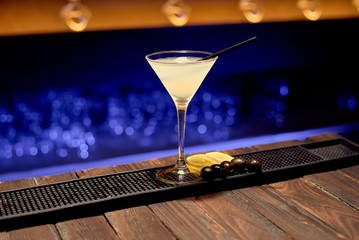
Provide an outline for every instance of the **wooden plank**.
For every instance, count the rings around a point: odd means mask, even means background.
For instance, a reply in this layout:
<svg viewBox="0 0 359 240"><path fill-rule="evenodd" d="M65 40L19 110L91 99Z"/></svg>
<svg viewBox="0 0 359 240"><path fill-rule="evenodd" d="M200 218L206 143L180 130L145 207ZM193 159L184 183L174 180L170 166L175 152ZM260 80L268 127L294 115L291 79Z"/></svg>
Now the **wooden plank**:
<svg viewBox="0 0 359 240"><path fill-rule="evenodd" d="M168 157L161 158L146 160L147 161L128 163L130 164L125 164L115 165L113 168L115 172L121 172L135 170L150 168L157 167L167 166L175 164L177 156L170 156Z"/></svg>
<svg viewBox="0 0 359 240"><path fill-rule="evenodd" d="M173 165L175 164L177 160L177 156L168 156L170 157L159 158L146 161L150 166L151 167L159 167Z"/></svg>
<svg viewBox="0 0 359 240"><path fill-rule="evenodd" d="M60 234L62 239L95 239L93 240L102 239L119 239L114 231L103 216L97 216L81 218L76 219L58 223L57 222L56 226Z"/></svg>
<svg viewBox="0 0 359 240"><path fill-rule="evenodd" d="M43 225L32 227L25 228L12 231L9 232L9 238L18 240L23 239L27 240L27 239L31 240L32 239L61 239L54 225L46 224L48 225Z"/></svg>
<svg viewBox="0 0 359 240"><path fill-rule="evenodd" d="M341 136L337 134L333 133L327 133L318 135L312 136L310 136L305 139L306 142L312 142L319 141L330 140L338 138L341 138Z"/></svg>
<svg viewBox="0 0 359 240"><path fill-rule="evenodd" d="M242 200L247 202L253 209L253 210L258 212L267 218L282 230L296 239L309 239L307 240L316 239L337 239L341 236L336 230L331 228L322 221L316 218L299 206L289 198L285 197L274 190L270 187L265 185L266 186L259 186L235 190L234 191Z"/></svg>
<svg viewBox="0 0 359 240"><path fill-rule="evenodd" d="M115 169L114 171L113 167L107 166L106 167L102 167L89 169L76 171L77 176L80 178L92 177L102 175L110 174L115 173Z"/></svg>
<svg viewBox="0 0 359 240"><path fill-rule="evenodd" d="M314 216L338 231L338 237L345 239L359 239L359 212L345 205L337 199L332 197L320 189L304 180L305 179L301 178L270 184L270 186L292 200L298 205Z"/></svg>
<svg viewBox="0 0 359 240"><path fill-rule="evenodd" d="M116 165L113 167L115 172L122 172L134 170L140 169L144 169L152 166L147 163L148 162L135 162L127 164Z"/></svg>
<svg viewBox="0 0 359 240"><path fill-rule="evenodd" d="M359 183L359 165L356 165L351 167L340 169L337 171L339 172L348 178L352 179L354 181Z"/></svg>
<svg viewBox="0 0 359 240"><path fill-rule="evenodd" d="M36 183L34 179L32 178L28 178L30 179L22 179L14 180L10 181L0 182L0 191L5 191L12 190L20 188L31 187L36 185Z"/></svg>
<svg viewBox="0 0 359 240"><path fill-rule="evenodd" d="M230 228L225 227L219 223L217 219L213 218L190 199L179 199L181 200L171 201L148 205L151 209L159 218L161 222L163 222L169 230L173 232L177 239L198 239L196 240L205 239L243 239L232 232Z"/></svg>
<svg viewBox="0 0 359 240"><path fill-rule="evenodd" d="M114 229L118 236L122 239L145 239L143 240L152 239L177 239L160 221L154 214L147 206L141 206L105 213L106 217L111 225Z"/></svg>
<svg viewBox="0 0 359 240"><path fill-rule="evenodd" d="M320 188L327 192L338 199L340 199L344 203L353 207L359 211L359 183L356 179L349 178L337 171L331 171L329 172L320 173L304 176L305 179Z"/></svg>
<svg viewBox="0 0 359 240"><path fill-rule="evenodd" d="M53 175L45 176L34 178L36 185L44 185L49 184L56 183L69 180L76 179L77 179L77 176L75 172L69 172L65 173L57 174Z"/></svg>
<svg viewBox="0 0 359 240"><path fill-rule="evenodd" d="M238 238L243 239L290 239L290 236L285 233L275 225L256 211L249 207L246 200L240 199L237 195L230 191L226 191L218 193L202 196L196 199L195 202L209 217L213 219L225 229Z"/></svg>

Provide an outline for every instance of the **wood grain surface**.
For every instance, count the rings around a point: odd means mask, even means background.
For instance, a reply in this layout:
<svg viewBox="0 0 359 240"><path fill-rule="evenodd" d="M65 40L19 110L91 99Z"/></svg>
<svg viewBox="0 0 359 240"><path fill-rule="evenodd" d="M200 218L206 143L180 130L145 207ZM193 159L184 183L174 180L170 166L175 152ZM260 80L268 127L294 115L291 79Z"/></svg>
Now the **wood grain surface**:
<svg viewBox="0 0 359 240"><path fill-rule="evenodd" d="M0 240L21 239L170 239L302 239L359 239L359 164L355 166L307 175L283 181L274 181L270 183L248 187L242 187L214 193L144 205L106 212L95 216L79 218L31 227L20 228L15 230L0 232ZM176 160L176 156L171 156L166 158L154 159L122 165L83 170L56 175L10 181L6 182L0 182L0 191L46 184L113 173L173 164ZM232 149L224 151L232 155L247 152L264 150L301 144L302 142L295 140L263 145L258 145L244 149ZM333 139L341 136L333 134L325 134L306 138L305 142L312 142Z"/></svg>

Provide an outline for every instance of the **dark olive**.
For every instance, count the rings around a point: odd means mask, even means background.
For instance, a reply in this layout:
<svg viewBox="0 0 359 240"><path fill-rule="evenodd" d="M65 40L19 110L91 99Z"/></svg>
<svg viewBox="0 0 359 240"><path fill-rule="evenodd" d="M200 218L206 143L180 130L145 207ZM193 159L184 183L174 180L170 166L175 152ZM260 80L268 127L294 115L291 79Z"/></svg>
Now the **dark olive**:
<svg viewBox="0 0 359 240"><path fill-rule="evenodd" d="M217 176L222 172L221 165L217 164L213 164L212 166L211 164L211 168L212 168L214 172Z"/></svg>
<svg viewBox="0 0 359 240"><path fill-rule="evenodd" d="M249 172L260 172L261 170L262 164L260 160L254 159L249 159L246 164L247 164L247 168Z"/></svg>
<svg viewBox="0 0 359 240"><path fill-rule="evenodd" d="M211 167L214 171L214 176L217 177L223 177L225 174L222 170L221 166L218 164L214 164L212 165L211 166Z"/></svg>
<svg viewBox="0 0 359 240"><path fill-rule="evenodd" d="M235 158L231 160L231 163L235 172L243 172L245 171L246 161L243 159L239 158Z"/></svg>
<svg viewBox="0 0 359 240"><path fill-rule="evenodd" d="M213 179L214 177L214 169L210 167L203 167L201 170L201 177L206 180Z"/></svg>
<svg viewBox="0 0 359 240"><path fill-rule="evenodd" d="M234 170L233 165L228 161L224 161L222 162L221 162L220 166L223 172L227 174L228 175L229 175L233 174Z"/></svg>

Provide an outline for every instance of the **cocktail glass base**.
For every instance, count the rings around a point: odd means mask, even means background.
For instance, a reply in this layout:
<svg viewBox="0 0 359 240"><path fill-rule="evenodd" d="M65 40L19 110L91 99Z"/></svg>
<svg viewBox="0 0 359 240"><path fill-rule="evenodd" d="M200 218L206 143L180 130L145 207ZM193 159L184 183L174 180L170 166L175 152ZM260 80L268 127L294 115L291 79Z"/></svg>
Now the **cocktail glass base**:
<svg viewBox="0 0 359 240"><path fill-rule="evenodd" d="M175 185L179 185L191 183L196 182L202 179L200 175L200 174L189 172L188 170L183 172L179 172L178 170L173 167L172 168L168 168L159 170L156 174L157 179L158 179L163 182Z"/></svg>

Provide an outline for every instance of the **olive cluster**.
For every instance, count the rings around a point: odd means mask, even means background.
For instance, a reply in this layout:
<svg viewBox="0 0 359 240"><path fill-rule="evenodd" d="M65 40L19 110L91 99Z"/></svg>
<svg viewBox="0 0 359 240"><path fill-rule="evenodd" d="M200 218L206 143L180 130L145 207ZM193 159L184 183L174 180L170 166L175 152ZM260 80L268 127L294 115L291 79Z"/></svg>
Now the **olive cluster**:
<svg viewBox="0 0 359 240"><path fill-rule="evenodd" d="M253 172L260 173L261 171L262 164L260 160L254 159L245 160L240 158L235 158L230 161L224 161L220 163L222 164L214 164L209 167L205 167L201 169L201 177L206 180L210 180L216 178L225 178L226 176L230 176L236 174L234 173L238 173Z"/></svg>

